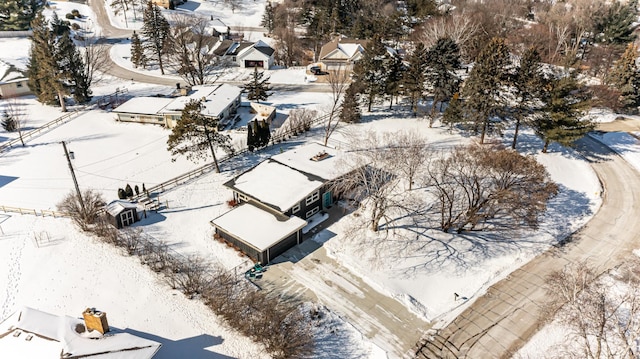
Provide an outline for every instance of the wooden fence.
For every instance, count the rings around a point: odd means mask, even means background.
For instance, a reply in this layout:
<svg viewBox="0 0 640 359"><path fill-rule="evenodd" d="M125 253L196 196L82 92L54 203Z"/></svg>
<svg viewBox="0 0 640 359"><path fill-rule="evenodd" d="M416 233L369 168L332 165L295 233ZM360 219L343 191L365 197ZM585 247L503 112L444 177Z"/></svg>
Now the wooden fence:
<svg viewBox="0 0 640 359"><path fill-rule="evenodd" d="M26 209L26 208L15 207L0 205L0 211L7 213L17 213L25 215L32 215L46 217L48 216L56 218L61 217L67 217L71 216L68 213L49 210Z"/></svg>
<svg viewBox="0 0 640 359"><path fill-rule="evenodd" d="M21 138L19 137L1 145L0 146L0 153L4 152L16 145L25 142L34 137L42 134L46 131L63 123L69 120L74 117L76 117L85 112L85 107L82 108L71 111L73 112L68 112L61 116L55 119L36 129L27 132L22 134Z"/></svg>

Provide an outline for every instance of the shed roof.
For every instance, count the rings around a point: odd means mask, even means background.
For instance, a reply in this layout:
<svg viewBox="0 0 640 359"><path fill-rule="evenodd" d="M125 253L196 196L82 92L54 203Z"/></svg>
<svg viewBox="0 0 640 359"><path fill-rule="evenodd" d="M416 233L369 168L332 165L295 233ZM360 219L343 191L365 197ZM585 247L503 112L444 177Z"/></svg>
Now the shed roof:
<svg viewBox="0 0 640 359"><path fill-rule="evenodd" d="M137 204L124 200L116 200L111 202L106 206L106 210L110 215L115 216L119 214L126 209L137 209Z"/></svg>
<svg viewBox="0 0 640 359"><path fill-rule="evenodd" d="M79 333L75 328L84 326L83 320L67 316L60 316L44 312L36 309L26 307L12 315L0 324L0 357L10 353L12 357L27 358L69 358L124 359L149 359L153 357L160 347L160 343L135 336L131 334L116 330L109 331L109 335L103 335L96 331Z"/></svg>
<svg viewBox="0 0 640 359"><path fill-rule="evenodd" d="M211 221L211 223L262 252L271 247L293 233L303 228L308 223L304 220L295 216L288 217L284 216L278 216L250 204L243 204Z"/></svg>

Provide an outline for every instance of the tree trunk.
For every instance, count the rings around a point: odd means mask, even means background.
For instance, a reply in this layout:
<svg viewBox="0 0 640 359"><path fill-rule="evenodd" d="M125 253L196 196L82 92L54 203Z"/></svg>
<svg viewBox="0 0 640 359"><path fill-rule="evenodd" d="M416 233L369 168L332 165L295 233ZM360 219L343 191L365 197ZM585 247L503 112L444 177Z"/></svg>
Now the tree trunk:
<svg viewBox="0 0 640 359"><path fill-rule="evenodd" d="M514 135L511 148L515 150L516 148L517 140L519 132L520 123L520 119L517 119L516 122L515 126Z"/></svg>
<svg viewBox="0 0 640 359"><path fill-rule="evenodd" d="M67 111L66 104L64 100L64 94L60 91L58 91L58 96L61 107L61 112L65 112Z"/></svg>
<svg viewBox="0 0 640 359"><path fill-rule="evenodd" d="M166 74L164 72L162 58L161 50L158 50L157 52L158 56L159 68L160 66L161 73L162 75Z"/></svg>
<svg viewBox="0 0 640 359"><path fill-rule="evenodd" d="M488 120L488 116L483 122L482 127L480 140L480 144L484 144L484 141L487 130L489 118Z"/></svg>
<svg viewBox="0 0 640 359"><path fill-rule="evenodd" d="M220 169L215 152L212 141L210 135L209 129L205 126L205 133L209 144L213 159L216 171L216 173L220 173Z"/></svg>
<svg viewBox="0 0 640 359"><path fill-rule="evenodd" d="M549 144L549 140L547 139L546 138L543 146L542 153L547 153L548 146Z"/></svg>

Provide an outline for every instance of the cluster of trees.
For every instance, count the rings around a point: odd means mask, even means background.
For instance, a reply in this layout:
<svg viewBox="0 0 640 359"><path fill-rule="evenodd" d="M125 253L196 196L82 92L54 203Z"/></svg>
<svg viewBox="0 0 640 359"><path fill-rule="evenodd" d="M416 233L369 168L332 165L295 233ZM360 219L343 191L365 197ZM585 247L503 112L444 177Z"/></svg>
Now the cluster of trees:
<svg viewBox="0 0 640 359"><path fill-rule="evenodd" d="M613 358L637 358L640 354L637 343L640 332L640 280L638 276L640 265L637 259L630 258L629 262L608 274L617 281L616 290L611 291L611 280L598 276L597 269L586 263L571 264L551 274L547 280L547 292L551 302L547 309L551 315L557 314L556 318L568 329L569 342L562 347L556 349L562 355L572 357L579 355L584 358L595 359L604 357Z"/></svg>
<svg viewBox="0 0 640 359"><path fill-rule="evenodd" d="M99 53L100 47L88 46L82 52L77 48L71 37L71 31L67 22L59 19L55 11L52 20L48 21L39 13L31 23L33 34L31 40L29 63L27 69L27 75L29 79L29 87L41 103L49 105L61 105L62 111L66 111L65 97L71 95L77 103L85 103L91 100L91 91L90 87L94 79L94 73L104 60Z"/></svg>
<svg viewBox="0 0 640 359"><path fill-rule="evenodd" d="M125 199L134 197L134 193L137 197L140 193L140 189L138 185L134 185L133 189L128 182L125 187L126 188L119 188L117 192L119 200L120 199ZM144 182L142 185L142 192L145 193L147 192Z"/></svg>
<svg viewBox="0 0 640 359"><path fill-rule="evenodd" d="M104 242L125 250L128 255L138 256L141 261L161 276L174 289L180 290L190 299L199 298L215 313L225 319L229 325L246 336L264 345L267 352L274 358L306 358L312 353L314 346L314 337L312 322L312 314L301 309L299 302L282 294L265 291L258 291L242 278L218 266L212 265L202 258L195 256L186 257L172 251L166 243L145 236L140 229L132 229L118 230L109 223L104 215L104 199L93 190L86 190L80 199L75 193L68 194L58 206L59 210L70 214L79 228L93 234Z"/></svg>
<svg viewBox="0 0 640 359"><path fill-rule="evenodd" d="M3 0L0 4L0 31L11 31L28 30L31 22L43 7L44 3L40 0Z"/></svg>
<svg viewBox="0 0 640 359"><path fill-rule="evenodd" d="M135 67L146 67L152 63L157 64L163 75L167 67L173 69L187 84L192 86L215 82L220 75L222 70L230 65L215 55L213 51L218 40L208 27L208 19L190 15L180 14L174 14L171 18L171 25L158 6L148 2L143 14L143 26L139 34L134 32L131 39L131 61Z"/></svg>
<svg viewBox="0 0 640 359"><path fill-rule="evenodd" d="M356 154L346 166L356 169L334 182L333 189L337 194L356 200L368 215L369 228L374 231L393 221L393 216L408 216L419 215L440 219L432 226L446 232L452 231L459 232L488 229L497 230L520 228L537 228L539 217L546 209L546 204L559 190L551 180L544 167L536 162L534 158L521 155L515 151L494 146L481 146L473 145L457 147L449 153L437 153L430 150L426 140L412 132L400 132L381 134L370 133L357 138L350 151ZM425 199L433 205L427 206L413 191L416 187L427 193ZM426 215L424 208L430 208Z"/></svg>
<svg viewBox="0 0 640 359"><path fill-rule="evenodd" d="M253 149L260 148L266 146L271 138L271 133L269 123L266 121L261 121L255 120L248 123L247 128L247 146L250 152L255 150Z"/></svg>

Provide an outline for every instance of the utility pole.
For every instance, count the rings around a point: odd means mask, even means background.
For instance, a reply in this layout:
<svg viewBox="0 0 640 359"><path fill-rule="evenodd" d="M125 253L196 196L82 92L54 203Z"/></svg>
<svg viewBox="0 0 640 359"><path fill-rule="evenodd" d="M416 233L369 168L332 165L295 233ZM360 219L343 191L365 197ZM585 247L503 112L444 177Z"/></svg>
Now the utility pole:
<svg viewBox="0 0 640 359"><path fill-rule="evenodd" d="M71 174L75 187L77 194L78 200L80 204L82 210L82 214L83 218L86 214L86 211L84 203L75 174L71 161L69 154L67 150L66 143L63 141L61 141L69 167Z"/></svg>

